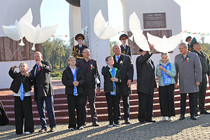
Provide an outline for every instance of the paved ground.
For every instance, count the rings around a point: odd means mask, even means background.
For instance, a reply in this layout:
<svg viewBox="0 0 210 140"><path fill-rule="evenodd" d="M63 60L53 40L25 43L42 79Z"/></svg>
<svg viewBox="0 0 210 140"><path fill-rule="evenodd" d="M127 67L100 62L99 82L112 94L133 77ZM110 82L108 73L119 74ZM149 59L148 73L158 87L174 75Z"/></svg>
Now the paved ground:
<svg viewBox="0 0 210 140"><path fill-rule="evenodd" d="M161 119L160 117L154 118L157 122L155 123L150 123L140 124L137 119L131 120L131 125L122 125L119 127L108 128L107 126L108 122L100 122L100 127L92 127L90 123L88 123L86 128L82 130L76 130L71 132L67 129L68 125L66 124L61 125L57 125L56 132L50 133L48 132L38 133L40 126L35 126L35 131L33 134L29 135L24 134L20 135L15 135L15 127L12 125L4 126L0 126L0 140L17 139L56 139L61 139L59 140L68 139L90 139L111 140L113 139L118 140L139 139L137 140L156 139L156 140L163 139L170 139L177 140L188 139L210 140L210 115L205 115L199 116L197 121L194 121L189 118L189 114L187 114L185 120L179 121L177 116L172 119L174 120L170 122L164 121L160 121Z"/></svg>

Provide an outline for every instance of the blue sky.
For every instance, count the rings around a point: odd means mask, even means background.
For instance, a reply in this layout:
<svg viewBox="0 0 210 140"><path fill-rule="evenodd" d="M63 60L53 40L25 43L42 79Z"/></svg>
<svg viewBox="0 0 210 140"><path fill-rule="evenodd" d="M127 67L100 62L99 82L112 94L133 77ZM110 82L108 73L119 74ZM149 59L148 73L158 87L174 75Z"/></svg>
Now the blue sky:
<svg viewBox="0 0 210 140"><path fill-rule="evenodd" d="M210 4L210 0L173 0L176 1L181 7L182 25L182 29L183 31L188 30L192 32L195 32L210 33L210 20L209 16L210 10L209 6ZM58 31L57 29L56 35L68 35L69 33L69 21L68 17L69 13L69 4L64 0L43 0L41 8L41 25L43 26L47 26L57 24L59 24ZM121 5L120 0L108 0L109 12L109 23L116 28L121 29L123 29L123 22L122 9ZM206 41L210 43L210 36L206 36ZM201 36L194 36L198 38Z"/></svg>

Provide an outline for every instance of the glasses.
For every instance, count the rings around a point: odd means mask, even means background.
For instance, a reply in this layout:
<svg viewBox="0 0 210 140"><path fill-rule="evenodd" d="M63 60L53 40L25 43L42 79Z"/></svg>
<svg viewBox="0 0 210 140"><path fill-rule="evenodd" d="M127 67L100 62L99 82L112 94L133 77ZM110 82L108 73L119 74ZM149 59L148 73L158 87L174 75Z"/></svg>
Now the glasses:
<svg viewBox="0 0 210 140"><path fill-rule="evenodd" d="M183 50L185 48L179 48L179 50Z"/></svg>

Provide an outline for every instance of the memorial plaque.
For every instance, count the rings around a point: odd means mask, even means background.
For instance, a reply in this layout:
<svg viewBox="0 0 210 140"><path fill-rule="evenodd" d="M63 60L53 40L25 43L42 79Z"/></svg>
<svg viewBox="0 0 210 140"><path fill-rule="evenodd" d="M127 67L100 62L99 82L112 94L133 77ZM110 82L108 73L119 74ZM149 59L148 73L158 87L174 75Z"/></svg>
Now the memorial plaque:
<svg viewBox="0 0 210 140"><path fill-rule="evenodd" d="M147 13L143 14L143 17L144 29L161 28L166 28L166 14L164 13Z"/></svg>

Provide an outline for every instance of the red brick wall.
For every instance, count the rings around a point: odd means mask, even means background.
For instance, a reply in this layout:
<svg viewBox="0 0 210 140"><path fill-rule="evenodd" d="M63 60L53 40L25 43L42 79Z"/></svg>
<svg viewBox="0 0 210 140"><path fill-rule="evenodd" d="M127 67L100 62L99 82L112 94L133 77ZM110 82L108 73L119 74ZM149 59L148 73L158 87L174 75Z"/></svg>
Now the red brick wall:
<svg viewBox="0 0 210 140"><path fill-rule="evenodd" d="M34 51L31 49L33 44L29 42L24 38L23 41L25 45L26 46L19 46L20 41L15 41L7 37L0 37L0 62L3 61L14 61L29 60L33 60L33 55ZM35 45L36 51L41 51L42 53L42 49L41 44L37 44Z"/></svg>

